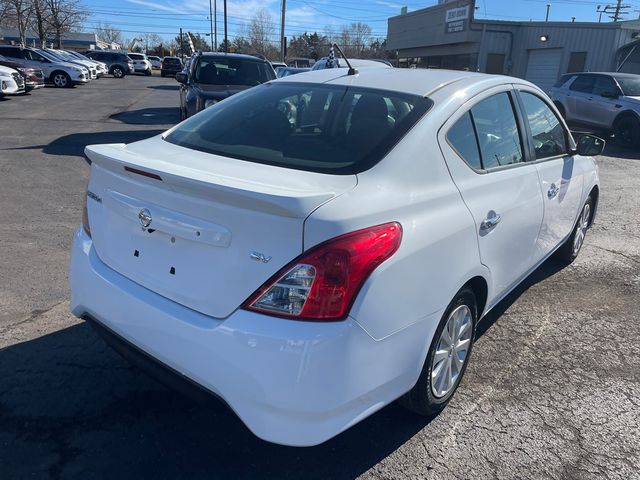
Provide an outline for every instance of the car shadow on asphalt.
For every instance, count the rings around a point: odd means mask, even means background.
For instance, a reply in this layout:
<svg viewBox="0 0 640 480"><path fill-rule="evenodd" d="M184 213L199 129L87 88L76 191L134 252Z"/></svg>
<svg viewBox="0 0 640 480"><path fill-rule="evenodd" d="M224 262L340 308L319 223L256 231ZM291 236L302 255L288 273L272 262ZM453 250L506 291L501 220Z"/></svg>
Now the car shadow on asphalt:
<svg viewBox="0 0 640 480"><path fill-rule="evenodd" d="M85 133L76 133L60 137L49 144L10 148L6 150L40 150L44 153L52 155L67 156L83 156L85 147L88 145L111 143L129 143L145 139L163 133L166 129L149 129L147 130L127 130L99 132Z"/></svg>
<svg viewBox="0 0 640 480"><path fill-rule="evenodd" d="M179 89L179 84L176 83L175 85L155 85L147 86L146 88L152 89L163 90L169 90L178 91Z"/></svg>
<svg viewBox="0 0 640 480"><path fill-rule="evenodd" d="M535 270L522 282L493 308L478 324L476 330L476 339L484 335L515 302L523 293L536 284L554 275L566 267L566 265L552 257L544 262Z"/></svg>
<svg viewBox="0 0 640 480"><path fill-rule="evenodd" d="M81 472L85 478L314 478L352 478L364 472L390 454L423 428L430 420L418 417L393 404L340 435L319 446L306 448L284 447L265 442L254 436L228 408L212 397L205 405L166 388L127 363L107 347L88 325L82 323L36 339L8 347L0 351L0 436L3 446L0 452L0 465L7 478L24 478L28 476L62 478Z"/></svg>
<svg viewBox="0 0 640 480"><path fill-rule="evenodd" d="M179 109L176 107L153 107L134 110L130 110L114 114L109 117L113 120L116 120L127 124L146 125L160 125L175 124L180 121L179 114Z"/></svg>

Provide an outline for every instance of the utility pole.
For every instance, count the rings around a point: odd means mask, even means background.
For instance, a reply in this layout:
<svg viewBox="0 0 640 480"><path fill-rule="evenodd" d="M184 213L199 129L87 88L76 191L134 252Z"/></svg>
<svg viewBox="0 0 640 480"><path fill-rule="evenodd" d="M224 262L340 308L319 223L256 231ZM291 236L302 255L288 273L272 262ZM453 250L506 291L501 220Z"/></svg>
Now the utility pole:
<svg viewBox="0 0 640 480"><path fill-rule="evenodd" d="M183 42L183 31L181 27L180 30L179 34L180 38L180 57L182 58L184 57Z"/></svg>
<svg viewBox="0 0 640 480"><path fill-rule="evenodd" d="M216 0L214 0L214 51L217 51L217 9Z"/></svg>
<svg viewBox="0 0 640 480"><path fill-rule="evenodd" d="M224 0L224 49L225 53L228 53L229 46L228 44L228 40L227 19L227 0Z"/></svg>
<svg viewBox="0 0 640 480"><path fill-rule="evenodd" d="M545 22L548 22L549 18L550 9L551 5L550 4L546 4L546 13Z"/></svg>
<svg viewBox="0 0 640 480"><path fill-rule="evenodd" d="M212 51L215 51L214 48L213 25L212 4L212 0L209 0L210 12L209 18L210 22L210 42Z"/></svg>
<svg viewBox="0 0 640 480"><path fill-rule="evenodd" d="M630 8L630 5L624 5L622 4L622 0L617 0L613 16L611 17L615 23L621 20L622 20L622 16L627 14L629 12L625 11Z"/></svg>
<svg viewBox="0 0 640 480"><path fill-rule="evenodd" d="M285 36L285 20L286 4L286 0L282 0L281 23L280 39L281 51L281 59L280 57L281 62L285 62L286 41Z"/></svg>

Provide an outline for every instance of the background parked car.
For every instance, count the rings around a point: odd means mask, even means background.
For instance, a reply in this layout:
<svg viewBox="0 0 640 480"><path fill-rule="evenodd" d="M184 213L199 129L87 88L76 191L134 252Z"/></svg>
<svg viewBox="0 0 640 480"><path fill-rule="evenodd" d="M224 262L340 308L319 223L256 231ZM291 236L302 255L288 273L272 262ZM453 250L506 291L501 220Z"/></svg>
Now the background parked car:
<svg viewBox="0 0 640 480"><path fill-rule="evenodd" d="M563 75L551 90L551 97L558 108L567 121L601 129L613 133L616 142L625 147L631 148L640 146L640 75L621 73L575 73Z"/></svg>
<svg viewBox="0 0 640 480"><path fill-rule="evenodd" d="M312 70L309 68L305 68L283 67L278 67L276 70L277 78L281 78L300 73L306 72Z"/></svg>
<svg viewBox="0 0 640 480"><path fill-rule="evenodd" d="M1 55L0 56L0 65L14 69L23 77L25 84L25 92L29 92L35 89L44 87L44 75L41 69L39 69L27 66L17 59L9 59Z"/></svg>
<svg viewBox="0 0 640 480"><path fill-rule="evenodd" d="M107 74L108 71L107 66L105 63L89 58L77 52L69 50L55 50L60 53L68 56L71 58L75 58L88 61L95 65L98 79L99 78Z"/></svg>
<svg viewBox="0 0 640 480"><path fill-rule="evenodd" d="M126 75L134 72L133 60L128 57L125 53L121 52L94 50L89 50L83 54L91 59L105 63L107 66L107 70L109 74L116 78L122 78Z"/></svg>
<svg viewBox="0 0 640 480"><path fill-rule="evenodd" d="M160 69L162 64L162 60L160 57L156 56L147 56L147 58L151 63L153 69Z"/></svg>
<svg viewBox="0 0 640 480"><path fill-rule="evenodd" d="M59 53L55 50L51 49L37 49L37 51L46 57L52 60L69 63L86 69L89 75L89 79L97 79L97 70L94 63L86 59L82 60L66 56Z"/></svg>
<svg viewBox="0 0 640 480"><path fill-rule="evenodd" d="M237 54L215 53L198 53L192 57L190 66L185 72L181 72L176 75L176 79L181 83L180 94L180 110L182 119L186 118L223 99L248 88L277 78L270 62L254 56Z"/></svg>
<svg viewBox="0 0 640 480"><path fill-rule="evenodd" d="M15 95L25 92L25 87L24 80L20 73L11 68L0 65L0 91L4 97L4 95Z"/></svg>
<svg viewBox="0 0 640 480"><path fill-rule="evenodd" d="M389 62L380 60L358 59L347 59L353 68L377 67L378 68L393 68ZM348 68L346 62L338 57L334 58L333 67L327 67L327 57L323 57L314 63L310 70L319 70L329 68Z"/></svg>
<svg viewBox="0 0 640 480"><path fill-rule="evenodd" d="M184 66L181 59L177 57L168 57L163 58L161 65L161 77L170 76L174 76L184 68Z"/></svg>
<svg viewBox="0 0 640 480"><path fill-rule="evenodd" d="M134 72L138 73L142 73L148 76L152 74L152 65L145 54L139 53L129 53L128 55L133 61L134 68Z"/></svg>
<svg viewBox="0 0 640 480"><path fill-rule="evenodd" d="M31 67L40 69L43 71L45 82L50 83L57 87L71 87L77 84L83 84L89 81L88 69L65 62L50 59L41 54L34 49L15 46L2 45L0 48L0 54L11 59L15 58L24 61L25 65Z"/></svg>

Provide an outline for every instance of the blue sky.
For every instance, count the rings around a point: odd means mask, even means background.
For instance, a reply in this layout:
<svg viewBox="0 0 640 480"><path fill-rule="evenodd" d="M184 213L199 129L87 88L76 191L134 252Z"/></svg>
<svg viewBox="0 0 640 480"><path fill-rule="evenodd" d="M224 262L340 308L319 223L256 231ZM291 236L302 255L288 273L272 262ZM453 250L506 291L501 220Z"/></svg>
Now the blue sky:
<svg viewBox="0 0 640 480"><path fill-rule="evenodd" d="M154 32L166 38L174 37L180 28L205 34L209 31L209 0L84 0L92 14L87 23L87 29L94 27L100 22L112 24L122 30L125 38L133 38L137 33ZM394 0L287 0L287 19L286 36L298 35L305 31L323 33L330 29L339 30L342 25L357 21L368 23L372 29L374 36L382 38L386 36L386 18L399 14L401 6L405 5L412 11L435 4L435 2L411 0L406 2L398 2ZM476 0L476 17L506 20L544 20L546 4L551 3L550 20L569 21L573 15L577 21L598 21L596 6L603 3L595 0ZM265 7L271 14L275 23L273 41L278 41L280 0L228 0L229 34L232 38L250 19L254 13ZM627 18L639 18L640 0L624 1L632 7ZM218 0L218 41L222 38L222 0ZM609 20L603 14L603 21Z"/></svg>

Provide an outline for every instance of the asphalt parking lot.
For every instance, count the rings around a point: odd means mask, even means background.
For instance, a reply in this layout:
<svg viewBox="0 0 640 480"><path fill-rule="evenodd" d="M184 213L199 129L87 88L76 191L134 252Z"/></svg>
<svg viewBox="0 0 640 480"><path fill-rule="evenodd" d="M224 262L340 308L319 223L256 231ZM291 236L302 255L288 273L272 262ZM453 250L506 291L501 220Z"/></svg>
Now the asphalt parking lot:
<svg viewBox="0 0 640 480"><path fill-rule="evenodd" d="M88 326L68 313L67 268L72 235L81 218L82 200L89 168L81 155L85 144L132 141L157 134L178 121L178 91L175 79L137 76L120 80L105 78L71 90L47 88L26 97L0 100L0 471L1 479L37 478L370 478L487 479L540 478L565 479L640 479L640 153L607 147L606 156L599 157L601 196L598 218L577 261L566 269L549 260L483 321L466 377L448 408L435 419L420 419L393 404L321 446L301 449L276 446L255 438L230 411L214 400L202 405L162 386L123 361Z"/></svg>

